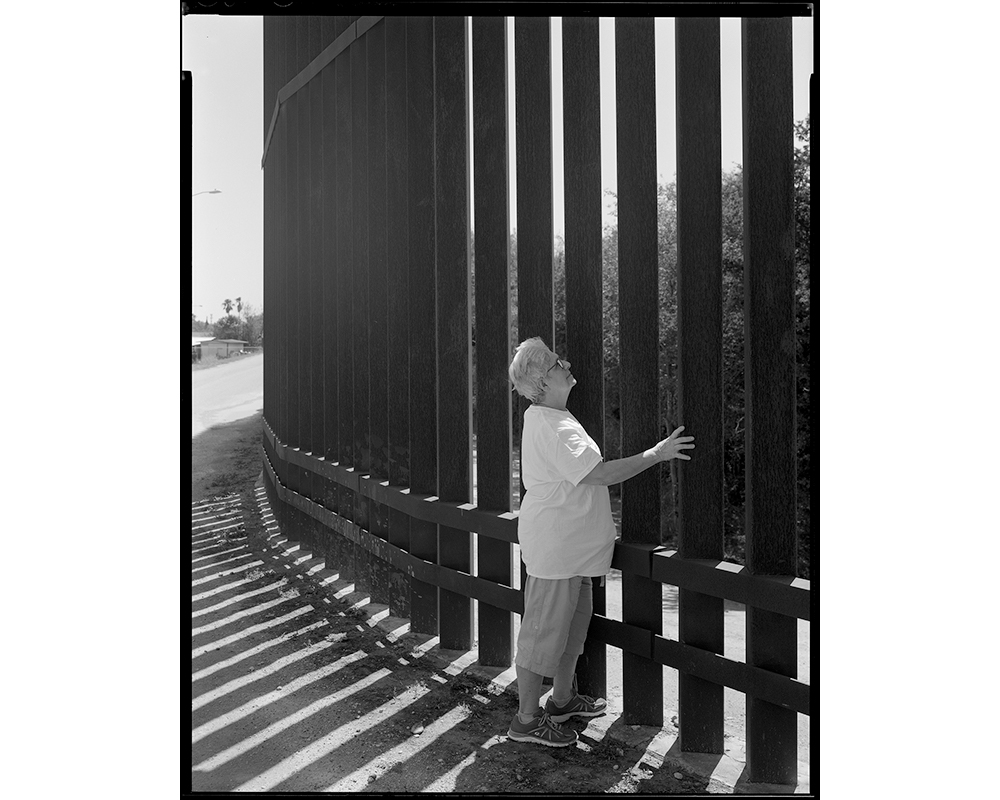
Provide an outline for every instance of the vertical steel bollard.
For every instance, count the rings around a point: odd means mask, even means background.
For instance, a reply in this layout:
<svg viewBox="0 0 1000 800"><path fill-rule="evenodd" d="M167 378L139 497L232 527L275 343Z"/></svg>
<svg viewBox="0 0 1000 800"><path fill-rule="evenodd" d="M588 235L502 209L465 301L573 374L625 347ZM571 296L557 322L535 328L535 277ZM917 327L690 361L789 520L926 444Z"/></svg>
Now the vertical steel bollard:
<svg viewBox="0 0 1000 800"><path fill-rule="evenodd" d="M349 53L343 53L333 62L336 97L336 177L334 187L336 195L336 255L338 354L337 363L338 385L338 463L342 468L354 467L354 382L353 359L354 354L353 289L353 223L354 213L353 182L353 147L351 63ZM337 568L342 579L354 580L356 576L353 555L354 545L338 533L334 538L338 561ZM339 516L350 520L354 519L354 499L351 492L343 486L337 485L337 507Z"/></svg>
<svg viewBox="0 0 1000 800"><path fill-rule="evenodd" d="M369 145L368 194L369 313L370 327L369 355L371 396L370 435L370 470L373 477L381 481L388 477L388 372L387 265L386 260L388 229L386 211L386 29L384 20L367 31L367 96L369 121L368 130ZM371 597L374 602L385 605L389 602L389 564L374 555L371 559ZM369 523L371 533L384 541L388 538L388 507L369 499Z"/></svg>
<svg viewBox="0 0 1000 800"><path fill-rule="evenodd" d="M387 243L388 385L388 480L394 486L409 486L409 326L408 321L409 289L408 207L407 166L406 19L399 17L386 17L386 100L387 110L386 131L387 161L386 212L388 239ZM393 616L410 617L410 580L404 572L393 568L390 572L390 608ZM405 551L410 551L409 516L390 508L388 534L389 542Z"/></svg>
<svg viewBox="0 0 1000 800"><path fill-rule="evenodd" d="M604 452L604 401L602 244L599 32L597 19L565 17L563 23L564 140L567 357L579 382L569 399L570 409ZM607 645L588 637L577 668L579 687L583 693L595 696L607 696ZM594 581L594 614L605 614L606 588Z"/></svg>
<svg viewBox="0 0 1000 800"><path fill-rule="evenodd" d="M471 334L469 254L469 182L467 124L466 20L460 16L435 16L434 21L434 58L435 206L437 323L438 495L443 501L468 503L471 495ZM440 593L441 622L440 627L441 647L467 651L473 644L472 598L442 589ZM438 530L440 565L471 574L471 533L441 525Z"/></svg>
<svg viewBox="0 0 1000 800"><path fill-rule="evenodd" d="M743 19L744 243L746 338L746 549L748 570L754 574L796 574L795 492L796 485L795 420L794 221L792 69L791 19ZM751 782L794 783L797 776L797 713L749 695L747 701L747 754ZM747 664L795 677L797 668L797 619L747 606Z"/></svg>
<svg viewBox="0 0 1000 800"><path fill-rule="evenodd" d="M352 230L353 240L352 261L353 283L353 367L354 379L353 408L354 420L352 465L358 475L367 475L370 469L370 373L369 350L370 333L369 302L368 193L369 137L367 83L367 57L368 37L356 38L350 45L352 124L352 196L354 208ZM371 556L362 546L354 545L356 589L371 593ZM355 522L361 529L370 530L368 499L359 492L353 497Z"/></svg>
<svg viewBox="0 0 1000 800"><path fill-rule="evenodd" d="M477 503L480 509L503 512L511 510L511 391L506 372L510 356L508 342L510 329L509 284L510 276L507 135L507 29L504 17L474 17L472 21L473 55L473 116L475 200L476 360L476 431L478 488ZM479 606L479 660L482 665L508 667L513 661L513 614L480 601ZM482 536L478 538L478 576L505 586L513 586L511 543Z"/></svg>
<svg viewBox="0 0 1000 800"><path fill-rule="evenodd" d="M428 17L408 17L407 22L407 111L409 223L410 295L409 313L410 429L410 485L413 492L431 495L436 494L438 477L437 451L436 364L435 352L436 320L434 232L433 51L433 20ZM438 635L438 590L436 586L416 579L411 579L411 631ZM438 558L436 525L422 520L410 519L410 553L428 562L437 563Z"/></svg>
<svg viewBox="0 0 1000 800"><path fill-rule="evenodd" d="M723 487L722 276L721 189L721 64L719 19L676 19L677 146L679 391L679 420L697 444L690 462L677 463L679 506L679 555L683 558L716 559L723 558ZM724 687L681 672L679 676L679 726L682 751L720 754L724 752ZM721 655L724 650L724 600L684 588L679 591L679 641Z"/></svg>
<svg viewBox="0 0 1000 800"><path fill-rule="evenodd" d="M658 392L658 328L657 207L655 129L655 74L653 18L619 18L615 22L618 178L620 339L622 378L621 385L622 453L627 456L645 449L658 440L660 431ZM623 652L624 721L629 724L663 725L662 667L651 659L651 647L648 655ZM658 544L660 524L659 469L653 468L631 479L622 486L622 542ZM662 631L662 586L646 576L623 574L623 621L657 634Z"/></svg>

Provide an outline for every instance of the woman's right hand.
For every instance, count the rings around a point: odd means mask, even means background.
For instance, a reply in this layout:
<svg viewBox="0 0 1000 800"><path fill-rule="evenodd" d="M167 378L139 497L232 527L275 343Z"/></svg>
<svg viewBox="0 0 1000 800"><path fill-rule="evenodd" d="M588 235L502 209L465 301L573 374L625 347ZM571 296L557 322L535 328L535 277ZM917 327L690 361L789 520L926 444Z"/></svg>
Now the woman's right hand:
<svg viewBox="0 0 1000 800"><path fill-rule="evenodd" d="M685 460L690 460L690 456L686 455L681 451L694 448L694 436L680 436L679 434L684 430L684 426L680 426L665 439L661 441L647 452L662 461L667 461L675 458Z"/></svg>

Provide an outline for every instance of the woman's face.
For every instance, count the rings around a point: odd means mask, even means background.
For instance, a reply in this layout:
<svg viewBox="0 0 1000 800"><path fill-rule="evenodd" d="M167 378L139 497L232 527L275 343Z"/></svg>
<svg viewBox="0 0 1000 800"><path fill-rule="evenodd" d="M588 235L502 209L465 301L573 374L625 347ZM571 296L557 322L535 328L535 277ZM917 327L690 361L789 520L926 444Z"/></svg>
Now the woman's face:
<svg viewBox="0 0 1000 800"><path fill-rule="evenodd" d="M571 364L568 360L558 358L553 353L553 362L546 375L546 385L550 390L561 391L569 391L572 387L576 385L577 381L570 371Z"/></svg>

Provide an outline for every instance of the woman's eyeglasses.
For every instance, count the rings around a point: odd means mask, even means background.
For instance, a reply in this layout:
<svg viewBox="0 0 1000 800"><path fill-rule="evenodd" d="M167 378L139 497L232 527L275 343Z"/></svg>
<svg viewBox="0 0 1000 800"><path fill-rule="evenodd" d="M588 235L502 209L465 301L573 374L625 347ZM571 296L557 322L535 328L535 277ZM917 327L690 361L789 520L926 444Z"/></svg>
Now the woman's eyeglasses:
<svg viewBox="0 0 1000 800"><path fill-rule="evenodd" d="M552 369L558 366L564 369L569 369L569 362L560 358L557 358L557 361L546 371L550 373Z"/></svg>

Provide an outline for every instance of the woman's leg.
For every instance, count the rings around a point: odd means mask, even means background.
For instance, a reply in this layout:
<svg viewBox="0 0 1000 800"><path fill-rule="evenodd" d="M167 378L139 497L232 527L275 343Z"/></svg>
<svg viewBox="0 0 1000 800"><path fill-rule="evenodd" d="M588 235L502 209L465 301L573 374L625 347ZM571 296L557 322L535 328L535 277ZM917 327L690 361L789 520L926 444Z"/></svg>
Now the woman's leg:
<svg viewBox="0 0 1000 800"><path fill-rule="evenodd" d="M519 705L518 718L526 725L539 710L545 664L550 663L553 657L543 655L551 648L546 638L549 631L545 624L553 618L551 608L556 596L553 592L558 589L558 582L538 579L528 575L525 585L525 603L520 632L518 638L515 663L518 686ZM537 672L529 667L543 668ZM542 658L536 657L541 652Z"/></svg>
<svg viewBox="0 0 1000 800"><path fill-rule="evenodd" d="M518 686L519 706L518 715L522 723L528 723L538 710L543 679L542 675L528 670L518 665L516 671Z"/></svg>
<svg viewBox="0 0 1000 800"><path fill-rule="evenodd" d="M561 657L553 676L552 700L559 705L564 705L576 695L575 675L577 662L583 648L593 611L593 597L592 582L589 577L583 577L580 582L575 612L571 623L570 631L565 651Z"/></svg>
<svg viewBox="0 0 1000 800"><path fill-rule="evenodd" d="M579 656L576 654L564 653L553 677L553 683L552 700L562 707L575 696L575 674L577 661Z"/></svg>

